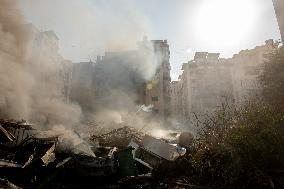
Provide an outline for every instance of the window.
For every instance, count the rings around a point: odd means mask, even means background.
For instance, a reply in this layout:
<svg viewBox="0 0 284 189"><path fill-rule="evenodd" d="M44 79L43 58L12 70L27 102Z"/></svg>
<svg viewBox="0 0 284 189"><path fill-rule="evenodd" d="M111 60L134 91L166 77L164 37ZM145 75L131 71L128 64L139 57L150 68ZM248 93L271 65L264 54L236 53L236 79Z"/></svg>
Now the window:
<svg viewBox="0 0 284 189"><path fill-rule="evenodd" d="M158 96L154 96L153 98L152 96L152 101L158 101Z"/></svg>

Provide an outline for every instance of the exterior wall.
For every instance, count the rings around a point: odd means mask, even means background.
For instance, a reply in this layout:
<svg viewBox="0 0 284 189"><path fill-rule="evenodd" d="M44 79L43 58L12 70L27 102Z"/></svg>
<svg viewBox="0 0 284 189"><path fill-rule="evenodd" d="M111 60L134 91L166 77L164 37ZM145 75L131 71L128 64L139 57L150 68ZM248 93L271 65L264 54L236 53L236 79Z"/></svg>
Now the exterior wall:
<svg viewBox="0 0 284 189"><path fill-rule="evenodd" d="M184 120L187 122L194 119L195 115L197 116L201 116L205 114L209 114L213 112L220 107L222 103L233 102L234 97L233 94L233 85L231 71L231 65L226 62L222 62L222 60L217 59L213 61L209 58L210 59L200 60L201 59L194 60L186 65L185 64L184 72L187 82L185 87L186 89L185 93L186 97L186 105L188 108L184 107L185 111L184 115L188 118ZM207 55L210 56L211 54Z"/></svg>
<svg viewBox="0 0 284 189"><path fill-rule="evenodd" d="M267 40L263 46L258 46L253 49L240 51L240 53L235 55L230 59L228 59L228 62L233 65L231 72L232 72L234 91L234 97L236 101L236 105L240 104L247 99L253 96L256 96L260 94L261 90L260 84L258 80L258 76L260 75L265 58L268 54L272 53L277 50L278 44L273 42L273 40Z"/></svg>
<svg viewBox="0 0 284 189"><path fill-rule="evenodd" d="M172 81L170 85L171 103L171 118L178 120L182 120L182 101L181 94L182 96L182 90L181 85L182 87L182 82L180 81Z"/></svg>
<svg viewBox="0 0 284 189"><path fill-rule="evenodd" d="M68 93L69 91L69 97L71 101L76 101L81 107L83 111L93 111L92 107L93 107L92 103L94 99L95 93L95 89L93 81L94 66L94 62L82 62L78 63L73 63L71 70L70 82L68 82L69 84L67 91Z"/></svg>
<svg viewBox="0 0 284 189"><path fill-rule="evenodd" d="M153 40L151 41L142 41L142 49L143 47L143 43L150 43L153 47L153 48L155 55L154 59L156 60L156 64L158 65L156 73L153 78L146 82L144 101L145 105L153 105L153 111L165 121L168 121L165 119L169 118L170 114L170 104L171 100L170 91L170 84L171 80L170 75L170 65L169 61L170 57L169 45L168 45L166 40ZM141 42L140 44L140 49L141 47Z"/></svg>
<svg viewBox="0 0 284 189"><path fill-rule="evenodd" d="M273 2L277 18L280 31L282 37L282 41L284 41L284 1L282 0L273 0Z"/></svg>
<svg viewBox="0 0 284 189"><path fill-rule="evenodd" d="M62 68L60 72L60 77L62 78L63 82L63 87L62 91L63 95L67 102L69 102L70 98L71 90L72 80L73 64L70 60L64 60L60 63L62 63Z"/></svg>
<svg viewBox="0 0 284 189"><path fill-rule="evenodd" d="M218 53L197 52L193 60L182 65L183 72L178 81L171 83L171 95L172 99L171 106L172 114L180 123L190 125L190 123L196 123L195 115L199 116L211 114L225 103L239 105L245 100L250 97L259 94L261 89L258 81L258 77L261 72L262 65L267 55L274 52L278 48L278 44L273 42L273 40L267 40L265 44L250 50L244 50L228 59L220 59Z"/></svg>
<svg viewBox="0 0 284 189"><path fill-rule="evenodd" d="M153 105L153 113L154 117L158 117L164 120L169 116L170 112L170 73L170 67L169 60L170 56L169 47L166 40L146 40L146 39L137 43L138 48L136 50L115 52L106 52L104 56L98 57L96 63L94 64L93 81L95 89L96 107L110 108L114 110L121 108L122 101L120 103L117 94L126 93L128 97L121 97L124 101L123 107L130 107L134 99L136 105L138 104ZM115 95L112 96L113 91L115 91ZM128 102L125 101L127 98L129 98Z"/></svg>

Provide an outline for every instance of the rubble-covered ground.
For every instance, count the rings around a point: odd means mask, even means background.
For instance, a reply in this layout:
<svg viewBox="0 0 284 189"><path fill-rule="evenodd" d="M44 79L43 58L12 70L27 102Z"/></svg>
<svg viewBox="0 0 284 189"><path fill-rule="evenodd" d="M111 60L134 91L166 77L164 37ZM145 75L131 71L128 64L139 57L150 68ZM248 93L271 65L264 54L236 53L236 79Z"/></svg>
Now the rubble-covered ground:
<svg viewBox="0 0 284 189"><path fill-rule="evenodd" d="M0 188L91 188L117 188L128 189L143 188L150 189L155 188L159 189L200 188L283 188L283 172L281 168L283 164L283 151L280 146L283 142L283 135L282 120L273 131L278 128L278 132L271 132L267 126L252 128L237 127L233 129L229 127L214 126L208 130L196 140L191 133L185 132L181 133L169 132L168 136L158 138L124 125L119 128L101 134L91 133L89 138L83 138L75 131L67 131L60 133L60 127L56 132L52 130L38 131L35 126L24 121L0 120ZM264 160L258 162L256 158L248 162L247 157L261 154L253 149L260 149L258 141L272 141L268 144L269 154L262 154ZM255 165L254 169L267 170L271 177L264 177L258 174L262 180L256 180L260 183L253 182L256 176L251 177L252 171L247 167ZM239 144L249 146L252 150L238 154L234 154L236 149L244 150L239 148ZM235 165L236 159L230 157L240 156L237 163L241 163L242 167L236 166L230 173L223 170L231 169L230 165ZM231 180L240 184L224 183L228 175L232 178L240 177L240 180ZM231 137L242 136L235 138L237 143L233 147ZM275 159L271 162L267 161L267 157ZM245 115L241 118L245 118L251 115ZM271 148L275 151L270 152ZM272 165L276 168L271 169ZM239 173L234 175L231 173Z"/></svg>
<svg viewBox="0 0 284 189"><path fill-rule="evenodd" d="M59 132L49 131L38 131L35 126L24 121L6 120L0 119L0 186L2 188L85 188L89 187L102 188L177 188L187 183L172 181L159 181L153 177L154 170L161 165L169 162L173 162L180 158L186 153L186 149L176 144L177 140L159 139L138 131L132 127L125 126L100 135L93 134L90 138L82 140L79 134L74 131L66 136ZM77 139L68 140L70 136ZM191 138L187 141L192 142Z"/></svg>

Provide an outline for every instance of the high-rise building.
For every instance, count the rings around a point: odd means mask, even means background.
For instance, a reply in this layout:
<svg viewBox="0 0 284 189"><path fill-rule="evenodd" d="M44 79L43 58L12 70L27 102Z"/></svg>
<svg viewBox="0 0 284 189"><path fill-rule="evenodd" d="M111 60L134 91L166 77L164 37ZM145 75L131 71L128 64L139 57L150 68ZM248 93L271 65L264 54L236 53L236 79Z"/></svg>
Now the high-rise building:
<svg viewBox="0 0 284 189"><path fill-rule="evenodd" d="M169 61L170 55L169 46L166 40L148 40L145 38L144 40L137 42L137 49L126 51L110 52L106 52L104 56L99 56L94 65L93 85L95 88L95 107L99 110L104 109L108 109L120 111L121 109L130 111L138 105L144 105L152 108L152 115L159 118L164 121L169 117L170 111L170 75L170 65Z"/></svg>
<svg viewBox="0 0 284 189"><path fill-rule="evenodd" d="M236 107L242 104L252 97L256 98L261 92L261 86L259 81L259 77L262 71L264 61L273 53L278 50L278 43L276 43L272 40L267 40L264 45L258 46L253 49L247 50L243 50L236 54L231 58L219 58L219 53L197 52L192 60L182 66L183 73L179 76L179 81L171 82L171 104L172 118L188 128L194 125L202 119L220 109L224 105L235 105ZM193 132L197 128L190 128Z"/></svg>
<svg viewBox="0 0 284 189"><path fill-rule="evenodd" d="M144 51L145 48L150 47L150 51L153 53L153 57L150 57L152 63L156 65L154 76L150 78L146 82L146 86L143 88L145 89L144 94L144 104L149 105L153 105L153 111L165 121L166 121L170 114L170 104L171 100L170 93L170 84L171 80L170 75L170 65L169 61L170 57L169 44L168 46L167 40L145 40L138 43L140 50Z"/></svg>
<svg viewBox="0 0 284 189"><path fill-rule="evenodd" d="M282 0L273 0L273 2L277 18L280 31L281 35L282 41L284 41L284 1Z"/></svg>

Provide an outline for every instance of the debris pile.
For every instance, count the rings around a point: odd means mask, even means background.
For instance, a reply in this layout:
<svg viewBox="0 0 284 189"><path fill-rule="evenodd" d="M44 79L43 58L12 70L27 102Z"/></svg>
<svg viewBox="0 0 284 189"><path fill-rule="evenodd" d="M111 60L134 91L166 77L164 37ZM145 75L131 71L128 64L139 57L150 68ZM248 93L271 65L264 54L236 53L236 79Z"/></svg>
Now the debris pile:
<svg viewBox="0 0 284 189"><path fill-rule="evenodd" d="M94 135L89 139L94 142L96 141L102 146L107 146L120 148L124 148L128 145L132 138L138 141L141 141L145 134L142 133L133 128L125 126L122 127L117 129L115 129L108 133L104 134L98 136Z"/></svg>
<svg viewBox="0 0 284 189"><path fill-rule="evenodd" d="M63 144L62 136L48 131L39 131L31 124L24 121L0 120L0 185L6 188L52 188L56 187L61 188L77 188L86 187L91 184L101 188L137 188L153 184L152 170L163 162L174 161L185 154L185 149L176 144L172 144L164 140L155 138L140 132L132 128L126 126L99 136L92 136L87 143L84 141L71 148L62 148Z"/></svg>

